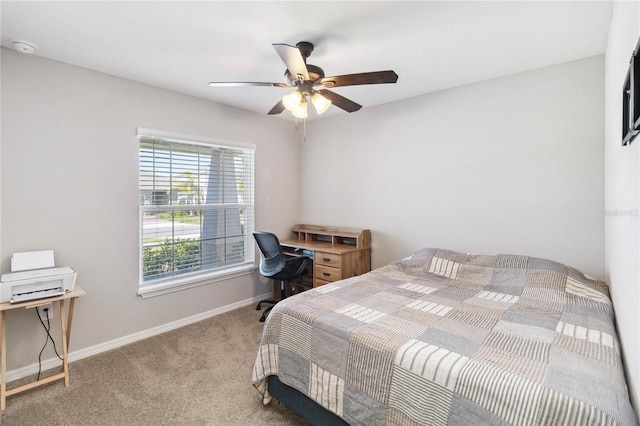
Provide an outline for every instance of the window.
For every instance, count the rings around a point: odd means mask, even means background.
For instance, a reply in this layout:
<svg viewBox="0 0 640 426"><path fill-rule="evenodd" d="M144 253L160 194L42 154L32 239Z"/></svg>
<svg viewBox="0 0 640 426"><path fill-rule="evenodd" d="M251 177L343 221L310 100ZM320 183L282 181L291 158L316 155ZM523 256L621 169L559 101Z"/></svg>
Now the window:
<svg viewBox="0 0 640 426"><path fill-rule="evenodd" d="M254 226L254 147L228 145L193 137L173 136L149 130L139 130L140 279L140 296L160 294L240 273L246 273L254 268L254 244L251 238Z"/></svg>

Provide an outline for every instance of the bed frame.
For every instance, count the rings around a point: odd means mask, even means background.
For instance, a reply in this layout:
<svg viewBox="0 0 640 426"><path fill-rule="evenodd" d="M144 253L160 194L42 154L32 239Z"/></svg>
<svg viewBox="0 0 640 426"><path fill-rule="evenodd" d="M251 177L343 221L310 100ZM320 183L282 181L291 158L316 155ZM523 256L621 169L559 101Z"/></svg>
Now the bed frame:
<svg viewBox="0 0 640 426"><path fill-rule="evenodd" d="M333 413L325 409L304 394L289 386L281 382L277 376L274 375L269 377L269 392L271 396L304 419L314 425L331 426L348 426L348 423Z"/></svg>

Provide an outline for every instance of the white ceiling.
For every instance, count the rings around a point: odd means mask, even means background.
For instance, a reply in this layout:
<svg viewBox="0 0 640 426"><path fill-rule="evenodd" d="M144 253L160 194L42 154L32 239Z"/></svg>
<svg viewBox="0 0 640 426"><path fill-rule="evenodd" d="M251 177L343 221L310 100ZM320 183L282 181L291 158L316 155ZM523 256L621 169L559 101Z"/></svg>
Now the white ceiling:
<svg viewBox="0 0 640 426"><path fill-rule="evenodd" d="M612 3L608 1L488 1L409 1L335 1L256 2L236 1L167 1L39 2L2 0L0 4L2 46L11 48L13 40L26 40L37 45L36 55L264 114L290 90L274 87L246 87L210 88L208 81L238 81L283 82L284 65L270 44L277 43L295 44L302 40L314 43L316 48L307 62L323 68L327 76L392 69L400 76L396 84L334 88L336 92L368 107L510 74L605 53ZM348 113L332 106L323 116ZM277 117L292 118L287 111Z"/></svg>

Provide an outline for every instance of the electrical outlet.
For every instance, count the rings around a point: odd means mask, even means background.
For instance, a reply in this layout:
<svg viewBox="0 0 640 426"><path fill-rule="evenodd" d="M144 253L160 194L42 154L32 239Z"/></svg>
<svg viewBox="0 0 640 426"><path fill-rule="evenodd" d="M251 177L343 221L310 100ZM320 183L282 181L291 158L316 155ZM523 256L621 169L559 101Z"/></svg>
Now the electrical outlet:
<svg viewBox="0 0 640 426"><path fill-rule="evenodd" d="M53 307L52 302L48 304L39 306L36 308L38 311L39 316L43 319L47 319L47 314L48 312L48 319L53 319ZM45 311L46 308L47 312L46 314Z"/></svg>

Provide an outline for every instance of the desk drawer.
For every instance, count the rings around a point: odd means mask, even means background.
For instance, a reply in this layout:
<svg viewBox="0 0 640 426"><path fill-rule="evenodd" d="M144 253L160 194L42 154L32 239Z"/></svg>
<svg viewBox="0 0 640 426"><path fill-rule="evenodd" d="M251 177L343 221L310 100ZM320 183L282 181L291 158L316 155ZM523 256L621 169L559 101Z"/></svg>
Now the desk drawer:
<svg viewBox="0 0 640 426"><path fill-rule="evenodd" d="M330 266L336 268L341 268L341 255L332 253L317 251L314 256L315 258L315 263L318 265L325 265Z"/></svg>
<svg viewBox="0 0 640 426"><path fill-rule="evenodd" d="M315 271L315 278L321 280L327 281L331 281L331 282L340 280L341 276L340 269L321 265L317 265L314 267Z"/></svg>

